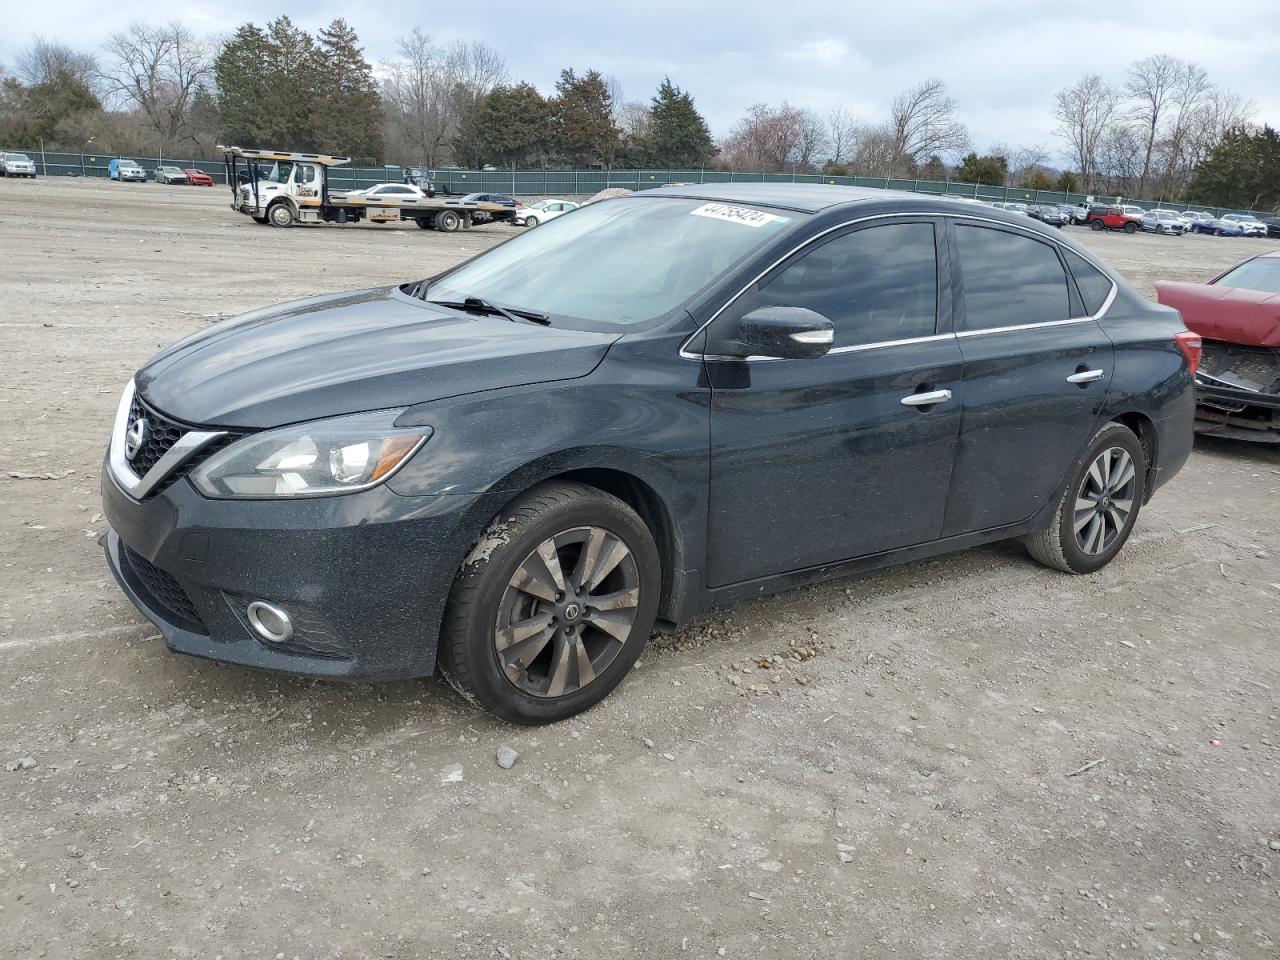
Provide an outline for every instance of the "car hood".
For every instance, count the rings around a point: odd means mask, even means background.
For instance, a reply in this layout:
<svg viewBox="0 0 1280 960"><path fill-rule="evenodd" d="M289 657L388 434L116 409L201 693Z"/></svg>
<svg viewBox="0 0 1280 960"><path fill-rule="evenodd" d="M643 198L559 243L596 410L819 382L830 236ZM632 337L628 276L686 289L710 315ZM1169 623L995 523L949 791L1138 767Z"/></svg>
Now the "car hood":
<svg viewBox="0 0 1280 960"><path fill-rule="evenodd" d="M268 428L301 421L415 404L486 390L583 377L596 367L618 335L568 330L513 322L501 317L474 316L434 307L393 287L317 297L259 310L219 324L175 344L149 361L135 376L141 398L166 415L188 423L233 428Z"/></svg>
<svg viewBox="0 0 1280 960"><path fill-rule="evenodd" d="M1262 347L1280 347L1280 294L1208 284L1164 281L1155 283L1159 303L1176 308L1181 314L1188 329L1209 339Z"/></svg>

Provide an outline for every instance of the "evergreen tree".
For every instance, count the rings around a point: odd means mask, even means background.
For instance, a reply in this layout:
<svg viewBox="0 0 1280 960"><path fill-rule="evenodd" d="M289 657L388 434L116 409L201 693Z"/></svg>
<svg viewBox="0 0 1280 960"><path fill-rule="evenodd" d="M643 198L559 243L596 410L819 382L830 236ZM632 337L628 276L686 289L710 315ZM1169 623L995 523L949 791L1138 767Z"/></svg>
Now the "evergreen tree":
<svg viewBox="0 0 1280 960"><path fill-rule="evenodd" d="M492 163L513 169L543 160L545 156L552 112L551 106L533 86L526 82L511 86L498 86L480 100L472 120L463 124L454 145L455 155L473 166Z"/></svg>
<svg viewBox="0 0 1280 960"><path fill-rule="evenodd" d="M383 109L373 76L372 66L365 59L355 31L339 18L320 31L316 51L316 68L317 91L313 106L312 125L317 149L327 153L355 156L380 163L383 155Z"/></svg>
<svg viewBox="0 0 1280 960"><path fill-rule="evenodd" d="M95 112L101 109L100 102L83 80L67 70L61 69L44 81L27 87L12 79L5 81L5 100L13 103L14 123L5 133L5 138L18 146L31 147L43 140L52 143L58 140L60 127L65 123L87 112Z"/></svg>
<svg viewBox="0 0 1280 960"><path fill-rule="evenodd" d="M934 153L919 169L918 174L919 179L935 181L945 181L948 176L947 168L941 157Z"/></svg>
<svg viewBox="0 0 1280 960"><path fill-rule="evenodd" d="M1240 209L1269 210L1280 207L1280 133L1270 126L1265 126L1253 134L1241 129L1229 131L1196 170L1187 191L1188 198L1195 202Z"/></svg>
<svg viewBox="0 0 1280 960"><path fill-rule="evenodd" d="M242 26L224 43L215 60L215 75L218 89L217 104L227 143L244 146L261 146L267 127L265 119L272 62L271 46L265 32L250 22Z"/></svg>
<svg viewBox="0 0 1280 960"><path fill-rule="evenodd" d="M562 71L556 85L558 95L553 102L557 136L557 146L570 163L580 166L597 165L611 166L620 144L620 132L612 120L612 98L605 80L598 71L590 70L579 78L571 67Z"/></svg>
<svg viewBox="0 0 1280 960"><path fill-rule="evenodd" d="M290 18L283 15L267 25L269 65L263 114L260 118L260 130L265 142L261 145L297 151L313 151L319 149L313 124L313 106L318 94L319 59L313 38L305 31L294 26Z"/></svg>
<svg viewBox="0 0 1280 960"><path fill-rule="evenodd" d="M997 155L980 157L972 152L964 157L953 178L958 182L998 186L1004 186L1008 171L1007 158Z"/></svg>
<svg viewBox="0 0 1280 960"><path fill-rule="evenodd" d="M692 96L672 83L665 77L652 101L652 125L646 143L651 164L670 168L699 168L705 166L716 153L707 122L695 108Z"/></svg>

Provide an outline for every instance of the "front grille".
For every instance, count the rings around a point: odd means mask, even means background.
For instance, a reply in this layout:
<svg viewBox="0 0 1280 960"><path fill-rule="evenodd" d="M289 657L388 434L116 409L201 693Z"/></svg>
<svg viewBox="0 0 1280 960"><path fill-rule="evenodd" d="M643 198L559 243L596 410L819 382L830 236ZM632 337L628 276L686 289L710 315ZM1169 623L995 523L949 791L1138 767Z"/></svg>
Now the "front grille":
<svg viewBox="0 0 1280 960"><path fill-rule="evenodd" d="M178 625L202 633L206 632L203 622L188 594L175 578L150 562L125 545L124 552L131 568L143 584L162 614Z"/></svg>
<svg viewBox="0 0 1280 960"><path fill-rule="evenodd" d="M140 417L145 417L148 425L147 438L129 465L139 477L145 476L183 436L194 428L169 418L145 403L135 395L131 405L128 423L132 424ZM150 496L160 492L176 481L180 479L220 450L242 438L245 434L236 432L226 432L221 436L209 442L167 474L152 490Z"/></svg>

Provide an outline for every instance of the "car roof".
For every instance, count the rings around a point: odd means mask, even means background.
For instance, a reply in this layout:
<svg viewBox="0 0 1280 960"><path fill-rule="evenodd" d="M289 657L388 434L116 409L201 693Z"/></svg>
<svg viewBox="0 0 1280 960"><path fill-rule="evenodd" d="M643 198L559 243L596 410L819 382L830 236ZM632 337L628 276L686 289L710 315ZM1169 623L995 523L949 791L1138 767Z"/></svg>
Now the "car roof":
<svg viewBox="0 0 1280 960"><path fill-rule="evenodd" d="M626 201L639 197L663 196L765 206L815 214L825 210L863 202L880 207L892 204L904 204L904 211L926 214L952 212L970 217L995 215L991 219L1024 227L1038 222L1016 209L1010 210L984 204L987 212L976 211L970 198L944 196L889 189L852 187L817 183L758 183L684 185L643 190L618 199Z"/></svg>

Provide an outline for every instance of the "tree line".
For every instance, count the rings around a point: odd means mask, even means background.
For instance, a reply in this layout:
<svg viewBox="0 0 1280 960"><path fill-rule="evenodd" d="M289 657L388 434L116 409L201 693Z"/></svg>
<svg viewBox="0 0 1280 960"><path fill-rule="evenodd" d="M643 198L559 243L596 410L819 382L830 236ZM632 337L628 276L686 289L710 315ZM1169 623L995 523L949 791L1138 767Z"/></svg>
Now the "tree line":
<svg viewBox="0 0 1280 960"><path fill-rule="evenodd" d="M649 98L629 100L616 79L593 69L562 69L549 96L510 74L501 52L478 40L441 44L418 28L399 38L394 57L373 67L350 25L338 18L313 35L282 16L264 24L246 23L218 43L196 35L181 23L132 24L89 53L38 36L16 59L12 75L0 67L0 143L108 153L213 157L216 142L346 154L363 163L437 166L719 168L941 180L1221 203L1244 193L1267 197L1267 190L1235 185L1269 150L1267 137L1251 124L1254 104L1213 84L1197 64L1161 53L1133 62L1117 84L1091 73L1053 96L1052 112L1068 163L1054 165L1049 147L994 145L977 152L957 102L940 78L928 78L893 97L885 120L869 121L841 104L823 113L790 104L752 104L717 144L691 94L666 77Z"/></svg>

